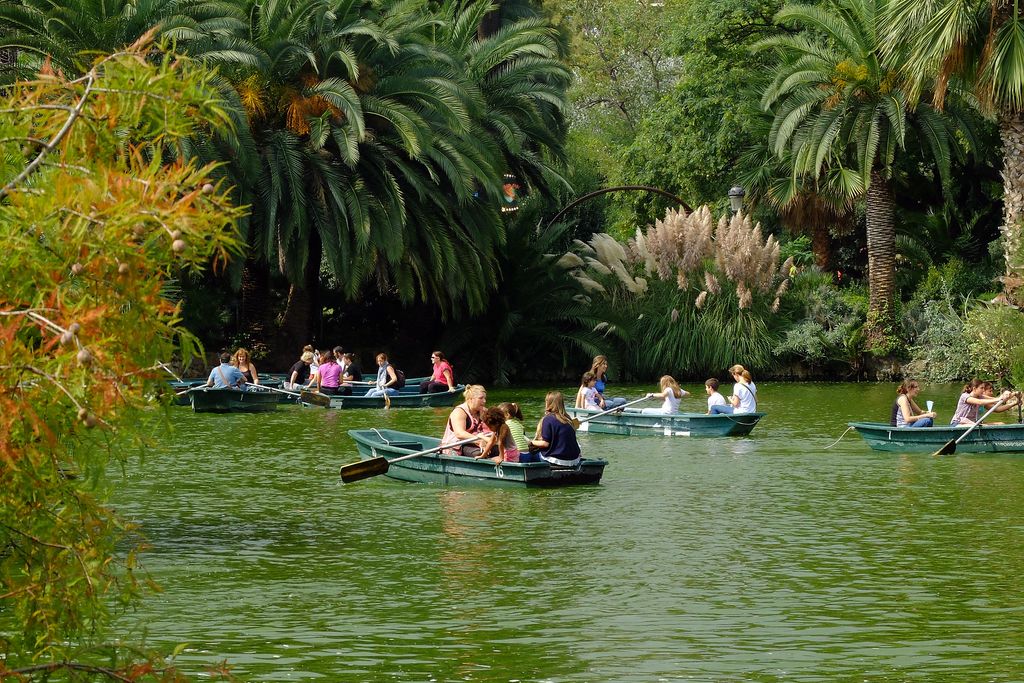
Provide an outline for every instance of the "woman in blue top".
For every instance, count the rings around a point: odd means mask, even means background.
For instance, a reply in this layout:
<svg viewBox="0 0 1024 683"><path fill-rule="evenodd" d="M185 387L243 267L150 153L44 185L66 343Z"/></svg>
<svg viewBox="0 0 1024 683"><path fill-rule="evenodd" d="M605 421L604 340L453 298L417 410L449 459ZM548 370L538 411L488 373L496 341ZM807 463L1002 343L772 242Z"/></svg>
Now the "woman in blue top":
<svg viewBox="0 0 1024 683"><path fill-rule="evenodd" d="M540 449L539 457L548 463L560 466L571 467L578 465L581 459L580 447L576 439L576 433L570 417L566 414L562 392L552 391L547 394L545 400L545 415L538 425L536 436L529 445ZM524 462L521 455L520 462Z"/></svg>
<svg viewBox="0 0 1024 683"><path fill-rule="evenodd" d="M595 387L603 398L604 410L620 407L628 401L622 397L609 397L605 395L606 382L608 382L606 374L608 367L608 361L605 355L599 355L594 357L590 371L595 375L597 381Z"/></svg>

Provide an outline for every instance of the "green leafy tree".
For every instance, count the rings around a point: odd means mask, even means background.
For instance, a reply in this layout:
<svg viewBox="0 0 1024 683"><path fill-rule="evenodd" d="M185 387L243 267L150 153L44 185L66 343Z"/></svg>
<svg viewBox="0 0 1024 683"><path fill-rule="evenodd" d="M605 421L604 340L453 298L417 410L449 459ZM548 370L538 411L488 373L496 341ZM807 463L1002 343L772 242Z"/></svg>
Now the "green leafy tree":
<svg viewBox="0 0 1024 683"><path fill-rule="evenodd" d="M907 56L906 74L911 78L911 95L929 97L936 106L943 107L958 77L970 85L982 111L996 116L1003 147L1003 234L1007 273L1013 277L1007 284L1011 290L1022 285L1024 230L1024 81L1024 17L1018 0L891 0L886 9L887 40ZM928 93L928 84L934 81L938 84Z"/></svg>
<svg viewBox="0 0 1024 683"><path fill-rule="evenodd" d="M620 182L650 185L666 189L686 199L691 205L708 204L724 209L727 190L739 181L739 160L745 150L761 140L760 84L771 60L768 55L751 52L750 45L780 30L773 17L782 0L696 0L680 5L681 16L666 26L661 38L672 50L682 75L641 118L635 135L622 155ZM631 198L631 223L653 221L669 208L667 204Z"/></svg>
<svg viewBox="0 0 1024 683"><path fill-rule="evenodd" d="M182 350L188 356L197 341L179 325L180 310L163 296L164 286L184 268L198 269L210 262L221 267L238 246L234 225L239 214L220 187L210 183L211 168L179 161L180 146L201 127L225 125L229 120L216 95L212 75L185 58L154 56L148 43L101 60L76 79L45 70L37 80L17 83L3 91L0 122L0 308L0 586L0 678L66 676L73 679L178 680L180 674L107 639L104 629L111 611L134 603L146 584L138 564L138 533L106 503L105 468L139 452L144 443L141 426L156 419L151 402L164 377L156 362Z"/></svg>
<svg viewBox="0 0 1024 683"><path fill-rule="evenodd" d="M841 0L824 6L791 5L782 9L775 19L805 28L805 33L773 37L759 43L759 49L776 49L781 57L771 84L766 89L761 103L775 116L767 143L780 158L790 154L794 171L820 178L827 168L852 168L860 175L866 204L870 304L868 318L868 342L881 354L891 350L895 333L895 205L893 185L896 158L913 142L928 151L943 181L947 183L951 158L963 151L955 141L957 125L974 140L969 120L954 116L959 110L951 106L946 115L924 102L912 110L908 96L900 87L901 63L882 54L880 39L883 0ZM860 191L857 183L844 183L852 192Z"/></svg>
<svg viewBox="0 0 1024 683"><path fill-rule="evenodd" d="M560 158L564 93L568 78L552 28L532 18L504 25L496 34L478 41L476 29L491 7L485 2L448 4L435 15L424 2L327 2L323 0L289 0L282 2L234 2L184 6L190 19L159 23L158 28L193 55L219 67L225 99L234 104L234 135L196 137L186 150L204 161L226 161L221 171L234 188L237 203L253 207L242 227L248 246L242 279L244 324L267 322L269 286L276 270L292 283L283 317L288 340L307 336L323 263L350 298L369 280L407 300L430 299L444 312L481 311L493 284L494 255L505 237L500 208L504 173L514 172L542 191L559 179L551 162ZM132 3L122 0L103 12L81 0L83 17L131 12ZM112 51L127 34L118 34L105 42L99 36L88 48ZM43 11L31 30L41 37L55 10ZM445 19L461 23L448 31Z"/></svg>

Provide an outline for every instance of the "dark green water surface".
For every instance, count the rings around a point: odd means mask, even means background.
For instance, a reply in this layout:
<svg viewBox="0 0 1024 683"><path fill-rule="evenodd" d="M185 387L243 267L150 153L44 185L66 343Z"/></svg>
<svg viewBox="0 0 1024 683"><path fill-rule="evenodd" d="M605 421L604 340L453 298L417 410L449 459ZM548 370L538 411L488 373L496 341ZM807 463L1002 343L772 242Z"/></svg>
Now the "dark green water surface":
<svg viewBox="0 0 1024 683"><path fill-rule="evenodd" d="M580 434L585 453L609 460L601 486L559 490L502 490L405 484L381 477L345 486L338 480L339 465L358 459L347 428L384 427L441 435L448 410L337 411L283 406L274 414L217 416L174 409L172 433L140 464L134 460L117 492L117 507L140 525L152 546L143 563L164 590L122 619L121 628L146 628L150 645L189 644L178 662L194 672L226 658L241 680L408 681L1024 681L1024 455L890 455L869 450L853 432L830 450L850 419L888 420L893 385L763 384L760 407L769 413L748 439L633 438ZM531 425L540 415L544 391L491 391L488 401L519 400ZM955 406L956 386L925 389L946 421ZM701 386L682 408L704 410ZM619 387L613 393L634 397L655 387Z"/></svg>

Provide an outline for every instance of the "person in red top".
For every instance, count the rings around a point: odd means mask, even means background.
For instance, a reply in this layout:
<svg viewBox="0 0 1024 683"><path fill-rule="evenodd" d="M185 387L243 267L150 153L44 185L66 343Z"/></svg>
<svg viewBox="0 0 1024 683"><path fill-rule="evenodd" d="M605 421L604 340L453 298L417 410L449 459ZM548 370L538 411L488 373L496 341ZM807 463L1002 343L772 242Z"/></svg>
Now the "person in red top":
<svg viewBox="0 0 1024 683"><path fill-rule="evenodd" d="M444 357L442 351L434 351L431 356L431 360L433 364L433 373L430 378L420 383L419 391L421 394L428 393L440 393L448 391L454 391L455 385L452 366Z"/></svg>

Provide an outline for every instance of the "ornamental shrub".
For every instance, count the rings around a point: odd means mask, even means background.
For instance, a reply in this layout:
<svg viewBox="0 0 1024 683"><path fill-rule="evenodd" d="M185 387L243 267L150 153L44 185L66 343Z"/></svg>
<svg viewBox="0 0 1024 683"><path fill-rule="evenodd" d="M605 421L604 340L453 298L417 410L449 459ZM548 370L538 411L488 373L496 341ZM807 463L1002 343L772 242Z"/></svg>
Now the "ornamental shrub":
<svg viewBox="0 0 1024 683"><path fill-rule="evenodd" d="M114 680L178 680L180 676L160 658L149 658L105 637L111 609L132 605L146 584L139 569L137 532L106 503L106 466L143 450L145 429L155 420L152 398L166 383L159 362L182 350L186 358L198 347L194 338L179 325L179 308L166 298L166 283L184 269L200 269L211 262L221 267L238 245L234 225L240 213L210 180L212 168L181 162L179 153L189 135L227 122L212 75L197 65L139 44L125 53L103 58L82 77L71 81L58 73L42 72L36 81L15 83L0 94L0 251L0 565L0 679L69 677L81 681L101 675Z"/></svg>
<svg viewBox="0 0 1024 683"><path fill-rule="evenodd" d="M965 348L972 375L1002 381L1011 381L1017 385L1023 377L1013 369L1020 366L1019 360L1024 350L1024 313L1012 307L1004 305L980 305L969 310L964 325Z"/></svg>

